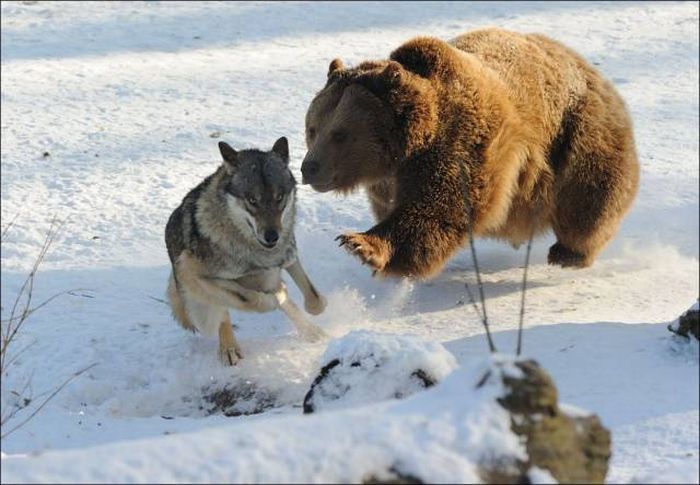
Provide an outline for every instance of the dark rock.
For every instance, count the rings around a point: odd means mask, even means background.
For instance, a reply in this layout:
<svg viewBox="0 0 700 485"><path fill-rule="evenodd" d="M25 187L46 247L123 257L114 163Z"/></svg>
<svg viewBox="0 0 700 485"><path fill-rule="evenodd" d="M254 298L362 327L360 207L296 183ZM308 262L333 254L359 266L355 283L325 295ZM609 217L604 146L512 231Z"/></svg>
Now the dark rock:
<svg viewBox="0 0 700 485"><path fill-rule="evenodd" d="M409 474L401 472L397 467L393 466L388 471L389 478L381 479L377 478L374 474L362 480L362 484L385 485L419 485L425 483L419 478Z"/></svg>
<svg viewBox="0 0 700 485"><path fill-rule="evenodd" d="M680 316L678 320L669 325L668 328L671 332L690 340L692 334L696 340L700 340L700 305L697 304Z"/></svg>
<svg viewBox="0 0 700 485"><path fill-rule="evenodd" d="M579 416L569 416L559 408L557 400L557 389L549 375L534 361L516 361L515 365L523 372L523 377L514 377L503 371L501 377L508 392L503 398L498 399L499 404L511 413L511 428L514 433L522 437L527 449L528 458L527 462L507 460L499 463L486 463L482 465L482 476L488 483L529 483L528 472L533 466L548 471L559 483L604 483L611 452L610 434L595 415Z"/></svg>
<svg viewBox="0 0 700 485"><path fill-rule="evenodd" d="M341 363L339 359L334 359L322 368L317 376L314 380L309 390L305 396L303 404L303 413L306 414L313 413L315 409L313 402L314 396L316 391L316 387L320 385L326 378L331 369L332 369ZM359 367L359 363L356 362L350 365L353 367Z"/></svg>

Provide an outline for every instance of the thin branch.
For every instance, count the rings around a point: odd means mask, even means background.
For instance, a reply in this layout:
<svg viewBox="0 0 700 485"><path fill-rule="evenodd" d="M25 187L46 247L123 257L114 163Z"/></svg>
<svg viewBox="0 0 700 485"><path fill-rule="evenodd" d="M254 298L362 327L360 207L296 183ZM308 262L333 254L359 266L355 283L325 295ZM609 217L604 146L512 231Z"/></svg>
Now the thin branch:
<svg viewBox="0 0 700 485"><path fill-rule="evenodd" d="M61 384L24 420L6 432L0 435L0 439L5 439L7 436L23 426L43 409L48 402L49 402L72 381L84 373L97 365L97 363L94 363L76 372L67 379Z"/></svg>
<svg viewBox="0 0 700 485"><path fill-rule="evenodd" d="M473 307L475 312L480 320L483 320L483 317L477 305L474 297L468 282L465 281L464 285L470 302Z"/></svg>
<svg viewBox="0 0 700 485"><path fill-rule="evenodd" d="M9 391L13 394L19 399L28 403L23 406L16 405L11 407L11 410L7 414L3 414L2 418L0 422L0 426L4 426L6 422L13 418L18 412L27 407L34 399L34 397L30 391L28 394L27 390L31 388L31 384L33 377L33 371L29 378L25 381L24 386L20 391Z"/></svg>
<svg viewBox="0 0 700 485"><path fill-rule="evenodd" d="M9 318L1 322L6 324L4 329L0 329L2 332L2 342L0 350L0 374L6 369L6 360L8 348L20 329L31 314L39 308L43 306L59 295L55 295L35 308L31 307L33 295L35 279L38 269L64 222L54 217L51 222L51 224L44 241L30 271L24 281L13 303Z"/></svg>
<svg viewBox="0 0 700 485"><path fill-rule="evenodd" d="M483 284L481 279L473 236L472 226L473 216L473 209L468 224L469 241L471 249L472 258L476 273L482 308L482 322L486 332L489 348L491 353L497 352L496 351L489 329L483 288Z"/></svg>
<svg viewBox="0 0 700 485"><path fill-rule="evenodd" d="M151 296L152 295L147 295L149 298L156 301L167 305L168 304L165 300Z"/></svg>
<svg viewBox="0 0 700 485"><path fill-rule="evenodd" d="M7 361L5 365L8 368L27 350L33 346L36 342L37 341L33 341L23 347L18 351L13 351L13 354L9 361Z"/></svg>
<svg viewBox="0 0 700 485"><path fill-rule="evenodd" d="M524 268L521 295L521 304L516 352L516 356L520 356L522 345L522 337L525 308L525 298L527 286L527 276L531 251L532 243L534 235L534 224L531 232L526 251L525 265Z"/></svg>
<svg viewBox="0 0 700 485"><path fill-rule="evenodd" d="M8 224L3 230L2 228L2 232L0 236L0 241L5 241L6 238L9 232L9 231L14 225L19 216L19 213L17 213Z"/></svg>
<svg viewBox="0 0 700 485"><path fill-rule="evenodd" d="M25 319L55 299L63 295L67 294L71 294L71 292L77 290L66 290L55 294L48 298L38 305L34 307L27 310L23 314L18 316L11 319L9 318L5 320L0 320L3 323L8 323L20 320L25 317ZM14 332L16 333L16 329Z"/></svg>

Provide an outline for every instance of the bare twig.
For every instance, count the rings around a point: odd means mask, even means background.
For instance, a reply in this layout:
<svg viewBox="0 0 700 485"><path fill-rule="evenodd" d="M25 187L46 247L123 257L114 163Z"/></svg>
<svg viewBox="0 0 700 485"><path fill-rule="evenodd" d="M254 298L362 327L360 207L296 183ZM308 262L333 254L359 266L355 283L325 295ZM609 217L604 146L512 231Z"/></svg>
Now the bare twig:
<svg viewBox="0 0 700 485"><path fill-rule="evenodd" d="M0 373L4 373L7 366L6 362L8 350L12 342L30 315L63 293L60 293L49 298L36 307L31 306L33 294L35 278L40 265L43 261L50 247L58 233L63 223L56 218L51 221L51 224L44 241L30 271L24 281L13 303L9 318L1 321L3 327L0 331L2 335L2 341L0 345Z"/></svg>
<svg viewBox="0 0 700 485"><path fill-rule="evenodd" d="M496 351L490 332L488 324L488 319L485 305L485 301L483 287L474 244L472 227L473 217L473 210L468 223L468 228L469 240L473 262L476 274L482 308L482 322L486 332L489 348L491 353L497 352ZM470 291L467 285L466 285L470 298L474 301ZM475 309L477 305L474 303Z"/></svg>
<svg viewBox="0 0 700 485"><path fill-rule="evenodd" d="M1 235L0 236L0 241L5 241L10 229L12 228L17 219L19 215L19 213L12 218L12 219L2 231Z"/></svg>
<svg viewBox="0 0 700 485"><path fill-rule="evenodd" d="M33 372L31 376L25 380L24 385L20 391L13 390L9 392L16 396L21 402L21 404L12 406L8 412L6 407L5 410L7 412L3 412L0 421L0 428L3 426L10 420L20 411L29 405L33 400L33 393L30 391L32 382Z"/></svg>
<svg viewBox="0 0 700 485"><path fill-rule="evenodd" d="M72 294L71 292L75 290L67 290L55 294L45 300L41 303L34 307L30 308L25 312L20 315L3 320L1 320L2 323L6 323L15 322L27 318L38 310L45 306L52 301L57 298L65 294ZM16 328L14 331L16 332Z"/></svg>
<svg viewBox="0 0 700 485"><path fill-rule="evenodd" d="M48 298L37 305L32 307L35 279L39 268L58 233L65 221L60 221L54 217L39 252L14 301L8 318L0 320L0 375L5 377L10 367L34 342L29 343L15 352L13 347L13 356L8 355L10 348L30 316L60 296L75 290L71 290L58 293ZM18 399L17 405L4 409L0 418L0 438L2 439L23 426L34 417L63 389L73 380L97 364L93 364L73 374L56 388L34 396L32 390L32 375L25 380L21 390L15 390L11 391ZM7 423L14 418L18 413L43 396L47 396L28 416L9 430L5 431ZM2 231L1 242L5 242L9 230L17 218L16 216Z"/></svg>
<svg viewBox="0 0 700 485"><path fill-rule="evenodd" d="M7 368L9 368L14 362L18 360L21 355L27 350L33 346L36 342L37 341L33 341L23 347L18 351L13 351L12 357L10 358L9 359L6 363Z"/></svg>
<svg viewBox="0 0 700 485"><path fill-rule="evenodd" d="M521 293L521 304L516 352L516 356L521 355L523 325L525 309L525 299L527 284L527 276L531 251L532 243L534 235L534 224L531 232L526 251L525 266L524 265L523 279Z"/></svg>
<svg viewBox="0 0 700 485"><path fill-rule="evenodd" d="M84 373L97 365L97 363L94 363L74 373L61 384L27 417L8 431L1 434L0 438L5 439L10 434L20 428L40 412L46 405L49 402L72 381Z"/></svg>
<svg viewBox="0 0 700 485"><path fill-rule="evenodd" d="M474 297L468 282L465 281L464 285L470 302L473 307L475 312L480 320L483 320L483 317L479 308L477 305Z"/></svg>

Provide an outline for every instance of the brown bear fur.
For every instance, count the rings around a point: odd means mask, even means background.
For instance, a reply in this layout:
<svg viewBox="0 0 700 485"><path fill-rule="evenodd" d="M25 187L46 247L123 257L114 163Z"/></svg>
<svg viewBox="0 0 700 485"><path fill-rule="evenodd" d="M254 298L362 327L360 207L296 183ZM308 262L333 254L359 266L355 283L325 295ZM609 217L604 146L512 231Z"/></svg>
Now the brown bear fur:
<svg viewBox="0 0 700 485"><path fill-rule="evenodd" d="M524 35L497 29L473 31L448 42L426 37L413 39L392 52L389 60L366 62L347 70L338 59L330 64L326 86L313 99L306 116L307 154L301 169L305 181L318 191L347 191L365 185L378 224L365 232L340 235L341 243L382 274L426 277L435 274L466 240L470 226L474 235L502 239L517 245L552 227L558 240L549 251L549 263L577 267L589 266L616 231L637 192L639 172L631 124L624 103L612 85L576 53L557 42L537 34Z"/></svg>

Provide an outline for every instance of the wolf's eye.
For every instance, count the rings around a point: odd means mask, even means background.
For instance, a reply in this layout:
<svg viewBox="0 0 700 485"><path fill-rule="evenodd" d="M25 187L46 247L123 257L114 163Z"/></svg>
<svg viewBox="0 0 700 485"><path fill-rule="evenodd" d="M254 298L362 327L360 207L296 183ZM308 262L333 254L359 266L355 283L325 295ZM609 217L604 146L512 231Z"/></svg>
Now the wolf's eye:
<svg viewBox="0 0 700 485"><path fill-rule="evenodd" d="M247 198L247 202L252 206L257 206L257 202L256 198L252 196L248 196Z"/></svg>
<svg viewBox="0 0 700 485"><path fill-rule="evenodd" d="M279 194L275 197L275 201L279 203L280 202L282 201L283 197L283 196L281 193Z"/></svg>

